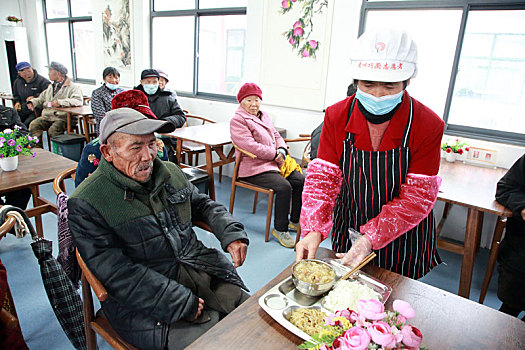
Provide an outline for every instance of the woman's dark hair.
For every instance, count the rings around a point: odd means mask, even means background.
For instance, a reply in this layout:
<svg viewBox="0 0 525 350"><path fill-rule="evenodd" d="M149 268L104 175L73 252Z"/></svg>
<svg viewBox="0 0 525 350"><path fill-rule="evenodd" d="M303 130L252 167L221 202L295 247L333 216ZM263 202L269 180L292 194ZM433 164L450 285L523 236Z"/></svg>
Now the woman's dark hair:
<svg viewBox="0 0 525 350"><path fill-rule="evenodd" d="M103 79L104 79L109 75L113 75L119 77L120 77L120 74L118 70L114 67L106 67L103 72Z"/></svg>

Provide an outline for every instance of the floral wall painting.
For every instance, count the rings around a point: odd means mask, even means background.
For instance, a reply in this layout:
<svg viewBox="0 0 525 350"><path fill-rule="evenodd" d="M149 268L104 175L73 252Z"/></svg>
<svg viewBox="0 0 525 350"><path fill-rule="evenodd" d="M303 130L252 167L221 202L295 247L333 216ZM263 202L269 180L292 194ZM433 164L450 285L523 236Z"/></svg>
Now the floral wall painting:
<svg viewBox="0 0 525 350"><path fill-rule="evenodd" d="M104 67L112 66L116 68L120 71L123 83L125 78L132 73L132 65L130 15L130 0L105 0L102 12L102 31L104 54Z"/></svg>
<svg viewBox="0 0 525 350"><path fill-rule="evenodd" d="M301 6L300 12L300 16L295 22L291 28L282 34L288 41L292 47L292 50L297 52L300 57L305 58L316 58L316 54L320 47L320 42L312 35L314 28L314 17L322 14L324 9L328 8L328 0L282 0L280 12L284 15L291 11L294 6Z"/></svg>

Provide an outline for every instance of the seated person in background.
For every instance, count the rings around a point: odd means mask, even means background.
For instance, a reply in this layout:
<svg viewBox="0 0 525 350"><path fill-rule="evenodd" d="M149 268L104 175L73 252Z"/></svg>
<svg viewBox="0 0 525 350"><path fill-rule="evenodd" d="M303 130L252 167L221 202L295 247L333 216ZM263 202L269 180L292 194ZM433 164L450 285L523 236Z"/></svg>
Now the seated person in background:
<svg viewBox="0 0 525 350"><path fill-rule="evenodd" d="M171 91L159 89L159 78L160 76L157 70L153 69L144 69L141 74L141 83L134 89L144 92L148 99L150 107L153 112L158 119L168 121L178 128L182 127L186 121L186 117L175 96Z"/></svg>
<svg viewBox="0 0 525 350"><path fill-rule="evenodd" d="M77 166L75 180L75 187L77 187L83 180L94 172L97 168L101 158L100 144L98 136L97 138L88 143L83 149L80 159ZM116 109L125 107L137 110L148 118L153 119L157 119L149 107L147 98L143 92L136 90L127 90L116 95L111 102L111 109ZM168 160L167 152L164 148L164 143L159 139L157 139L158 157L162 160Z"/></svg>
<svg viewBox="0 0 525 350"><path fill-rule="evenodd" d="M99 125L106 112L111 111L111 101L117 94L124 91L123 89L119 87L120 75L119 71L113 67L106 67L103 72L103 76L104 84L92 92L91 102L91 106L96 123L96 132L99 136Z"/></svg>
<svg viewBox="0 0 525 350"><path fill-rule="evenodd" d="M19 129L19 134L26 135L30 132L22 121L14 108L7 107L0 105L0 131L7 129L12 129L10 130ZM23 189L7 192L0 195L0 205L9 204L25 210L30 199L31 195L31 189L27 188L23 188Z"/></svg>
<svg viewBox="0 0 525 350"><path fill-rule="evenodd" d="M13 99L14 107L18 112L18 114L23 123L28 127L31 121L35 119L35 113L27 108L27 102L37 96L49 86L50 81L44 77L38 74L38 72L32 68L28 62L19 62L16 66L18 76L13 85Z"/></svg>
<svg viewBox="0 0 525 350"><path fill-rule="evenodd" d="M35 108L43 107L42 115L31 122L29 128L32 136L38 137L39 141L35 146L42 148L42 137L43 131L48 130L48 138L64 133L67 128L67 113L55 110L54 107L62 107L83 106L83 96L81 88L70 80L67 76L68 69L63 65L54 61L49 65L49 78L53 83L37 97L27 102L27 106L31 111ZM72 120L72 125L77 123Z"/></svg>
<svg viewBox="0 0 525 350"><path fill-rule="evenodd" d="M525 155L523 155L513 165L497 184L496 199L499 203L512 210L513 216L507 219L505 236L502 241L499 249L498 266L499 277L497 294L499 299L503 302L499 310L510 315L517 317L521 311L525 311Z"/></svg>
<svg viewBox="0 0 525 350"><path fill-rule="evenodd" d="M158 119L169 121L177 128L183 127L186 122L186 118L184 113L178 102L175 94L169 90L162 90L159 86L159 80L160 76L157 70L153 69L144 69L141 74L141 84L134 89L144 92L148 99L150 107L153 112ZM164 140L166 148L168 149L168 155L171 162L176 162L176 139L166 138Z"/></svg>
<svg viewBox="0 0 525 350"><path fill-rule="evenodd" d="M255 83L246 83L241 87L237 96L240 105L230 123L231 140L241 148L256 155L256 160L245 156L240 164L238 176L251 183L275 190L274 228L272 233L284 247L291 248L295 247L295 239L289 234L288 229L295 231L298 229L302 200L302 191L305 177L295 169L286 179L281 175L280 171L288 154L287 147L283 139L274 127L269 115L259 110L262 97L262 91ZM291 201L291 206L290 221L288 217ZM239 151L236 151L236 156L239 156Z"/></svg>
<svg viewBox="0 0 525 350"><path fill-rule="evenodd" d="M77 188L68 201L69 227L80 254L88 267L108 291L109 297L102 305L104 313L115 330L130 343L141 349L183 349L248 298L246 287L235 269L245 261L248 239L242 224L234 219L224 206L212 200L189 183L179 167L170 162L162 162L156 156L157 150L154 132L171 132L175 127L169 122L149 119L137 111L127 108L120 108L107 113L101 124L100 143L103 157L96 172L89 177ZM192 228L192 221L203 221L210 226L224 250L231 254L233 265L219 250L207 248L199 241Z"/></svg>
<svg viewBox="0 0 525 350"><path fill-rule="evenodd" d="M158 74L159 72L159 88L162 90L164 90L166 86L169 81L168 74L162 70L158 69L157 70Z"/></svg>

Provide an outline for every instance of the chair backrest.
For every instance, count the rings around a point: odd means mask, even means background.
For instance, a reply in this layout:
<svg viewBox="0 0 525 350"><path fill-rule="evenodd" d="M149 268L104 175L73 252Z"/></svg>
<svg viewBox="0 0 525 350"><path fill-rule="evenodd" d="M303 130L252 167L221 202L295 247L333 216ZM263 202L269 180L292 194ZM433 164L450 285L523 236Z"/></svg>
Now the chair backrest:
<svg viewBox="0 0 525 350"><path fill-rule="evenodd" d="M241 162L243 157L246 156L256 160L257 156L250 152L243 149L237 145L232 141L232 144L235 149L239 151L238 155L235 158L235 163L234 170L232 176L232 185L233 187L236 180L237 182L237 178L240 165Z"/></svg>
<svg viewBox="0 0 525 350"><path fill-rule="evenodd" d="M305 169L311 160L310 158L311 144L311 135L309 134L299 134L299 138L292 138L284 139L286 143L303 142L307 142L307 143L302 153L302 159L300 164L301 168Z"/></svg>
<svg viewBox="0 0 525 350"><path fill-rule="evenodd" d="M4 300L1 300L0 309L0 327L4 327L9 330L17 328L19 324L17 317L7 310L3 308ZM16 222L15 216L7 215L5 220L0 227L0 239L2 239L14 226ZM6 280L6 285L7 287L6 294L10 304L12 301L12 297ZM14 309L14 303L11 306L16 315L16 311Z"/></svg>
<svg viewBox="0 0 525 350"><path fill-rule="evenodd" d="M62 192L65 192L64 180L70 177L74 179L74 178L76 171L77 166L74 166L63 171L57 175L53 182L53 189L55 193L57 195Z"/></svg>
<svg viewBox="0 0 525 350"><path fill-rule="evenodd" d="M203 125L207 123L215 123L217 122L213 120L202 116L187 113L186 116L186 122L184 126L188 127L188 119L193 119L197 120L197 125Z"/></svg>

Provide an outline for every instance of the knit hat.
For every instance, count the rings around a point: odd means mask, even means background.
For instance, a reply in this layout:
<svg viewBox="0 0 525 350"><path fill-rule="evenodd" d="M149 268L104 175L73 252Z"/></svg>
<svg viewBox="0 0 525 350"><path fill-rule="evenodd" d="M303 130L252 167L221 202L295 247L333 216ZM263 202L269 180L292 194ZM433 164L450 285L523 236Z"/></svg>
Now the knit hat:
<svg viewBox="0 0 525 350"><path fill-rule="evenodd" d="M175 125L168 121L156 120L148 119L147 117L135 110L130 108L119 108L107 112L100 125L100 134L99 139L102 144L106 144L107 140L113 133L118 132L134 135L147 135L155 132L168 133L175 130Z"/></svg>
<svg viewBox="0 0 525 350"><path fill-rule="evenodd" d="M376 31L368 31L361 35L357 41L351 57L351 78L358 80L362 80L386 82L398 82L405 81L416 76L417 72L417 47L415 43L406 32L390 29L383 29Z"/></svg>
<svg viewBox="0 0 525 350"><path fill-rule="evenodd" d="M253 95L258 96L262 101L262 90L254 83L245 83L240 89L237 95L237 99L239 103L246 97L249 96Z"/></svg>
<svg viewBox="0 0 525 350"><path fill-rule="evenodd" d="M62 64L58 62L54 61L53 61L47 66L49 69L53 69L57 71L63 75L65 75L68 73L68 69Z"/></svg>
<svg viewBox="0 0 525 350"><path fill-rule="evenodd" d="M158 69L157 70L157 71L160 77L163 77L168 83L169 81L168 74L162 70Z"/></svg>
<svg viewBox="0 0 525 350"><path fill-rule="evenodd" d="M142 71L141 76L141 80L150 77L154 77L159 78L159 74L157 70L155 69L153 69L149 68L151 69L146 69Z"/></svg>
<svg viewBox="0 0 525 350"><path fill-rule="evenodd" d="M153 119L157 119L157 118L150 108L147 97L142 91L136 90L129 90L116 94L112 100L111 105L112 109L116 109L126 107L134 109L143 114L147 117Z"/></svg>
<svg viewBox="0 0 525 350"><path fill-rule="evenodd" d="M17 63L15 67L17 71L18 72L30 67L31 67L30 63L23 61L18 63Z"/></svg>

